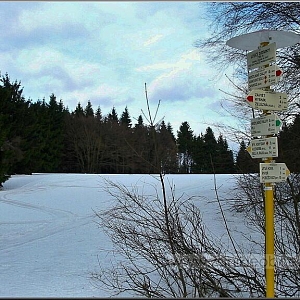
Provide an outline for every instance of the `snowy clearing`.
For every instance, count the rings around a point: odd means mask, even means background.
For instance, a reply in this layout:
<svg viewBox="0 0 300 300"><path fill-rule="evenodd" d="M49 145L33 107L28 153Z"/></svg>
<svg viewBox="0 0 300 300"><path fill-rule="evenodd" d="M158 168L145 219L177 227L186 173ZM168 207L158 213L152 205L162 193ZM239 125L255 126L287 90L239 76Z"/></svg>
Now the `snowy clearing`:
<svg viewBox="0 0 300 300"><path fill-rule="evenodd" d="M1 227L0 260L0 297L110 297L108 293L97 288L90 280L90 273L98 270L98 259L101 264L107 264L112 245L97 223L94 211L102 210L108 207L114 202L104 190L106 178L129 186L136 186L151 193L154 184L159 188L159 183L156 176L142 174L138 175L44 174L35 174L31 175L14 175L5 183L3 188L0 192L0 223ZM176 195L181 196L183 192L187 196L195 196L203 213L203 218L208 229L220 239L226 239L224 226L214 189L214 175L166 175L166 183L170 182L175 188ZM234 175L216 175L219 197L223 199L234 185ZM243 231L245 221L239 216L226 211L226 217L231 229Z"/></svg>

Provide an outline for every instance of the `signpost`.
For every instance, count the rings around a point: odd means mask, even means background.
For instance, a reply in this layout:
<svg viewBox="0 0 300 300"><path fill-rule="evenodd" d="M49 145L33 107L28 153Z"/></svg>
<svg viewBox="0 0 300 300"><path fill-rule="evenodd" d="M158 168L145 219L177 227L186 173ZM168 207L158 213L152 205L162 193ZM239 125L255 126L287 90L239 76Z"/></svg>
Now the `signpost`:
<svg viewBox="0 0 300 300"><path fill-rule="evenodd" d="M273 43L266 46L253 51L247 54L247 62L248 70L266 65L270 63L275 61L276 57L276 47L275 43Z"/></svg>
<svg viewBox="0 0 300 300"><path fill-rule="evenodd" d="M269 138L255 139L250 141L250 145L247 147L247 151L248 151L252 158L260 158L277 157L278 155L278 148L277 137L271 137Z"/></svg>
<svg viewBox="0 0 300 300"><path fill-rule="evenodd" d="M263 43L269 43L276 42L276 47L277 49L295 45L296 43L300 42L300 35L296 34L296 33L283 30L275 30L263 29L258 31L257 31L240 35L232 38L226 42L228 46L242 50L246 50L248 51L255 50Z"/></svg>
<svg viewBox="0 0 300 300"><path fill-rule="evenodd" d="M257 89L259 90L252 90L246 98L247 102L252 108L257 109L265 110L280 111L286 110L288 105L287 98L287 94L285 93L274 92L274 91L261 90Z"/></svg>
<svg viewBox="0 0 300 300"><path fill-rule="evenodd" d="M278 79L282 72L276 65L269 65L276 61L276 48L280 48L292 46L300 41L300 35L292 32L277 30L260 30L252 33L245 34L232 38L226 42L228 46L242 50L255 50L247 54L247 64L249 75L248 81L250 93L247 97L247 103L254 109L258 109L263 110L264 117L251 119L251 133L252 137L267 136L266 138L251 140L250 145L247 149L253 158L263 158L264 163L260 163L260 182L264 184L265 218L265 266L266 288L266 297L271 298L275 298L274 233L274 194L273 185L277 182L284 182L289 174L289 170L284 163L275 163L273 158L278 156L277 138L268 136L279 132L280 120L269 113L270 110L277 111L282 111L287 109L287 97L286 93L277 93L270 90L270 86L276 84Z"/></svg>
<svg viewBox="0 0 300 300"><path fill-rule="evenodd" d="M287 178L290 173L285 163L260 163L260 182L265 183L269 183L282 182L286 181Z"/></svg>
<svg viewBox="0 0 300 300"><path fill-rule="evenodd" d="M278 81L283 72L282 71L278 66L274 65L268 67L259 69L257 71L253 71L249 73L248 78L248 86L250 90L255 89L257 89L270 86L276 84Z"/></svg>
<svg viewBox="0 0 300 300"><path fill-rule="evenodd" d="M254 137L264 136L277 134L280 130L282 123L278 116L275 114L270 114L257 118L255 118L251 119L251 136Z"/></svg>

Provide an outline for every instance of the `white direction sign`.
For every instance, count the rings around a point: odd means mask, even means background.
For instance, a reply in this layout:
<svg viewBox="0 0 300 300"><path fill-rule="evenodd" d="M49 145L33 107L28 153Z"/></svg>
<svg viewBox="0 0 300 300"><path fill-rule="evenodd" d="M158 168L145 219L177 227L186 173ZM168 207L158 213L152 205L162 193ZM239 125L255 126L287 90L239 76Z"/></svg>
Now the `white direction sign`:
<svg viewBox="0 0 300 300"><path fill-rule="evenodd" d="M281 76L283 72L282 71L278 66L274 65L268 67L259 69L260 70L253 71L248 74L248 86L250 90L255 89L263 88L264 87L268 87L275 84L279 81L279 77Z"/></svg>
<svg viewBox="0 0 300 300"><path fill-rule="evenodd" d="M277 137L271 137L269 138L255 139L250 141L250 145L247 147L247 151L248 151L252 158L270 158L277 157L278 155L278 148Z"/></svg>
<svg viewBox="0 0 300 300"><path fill-rule="evenodd" d="M256 137L270 135L276 134L280 131L282 123L278 116L275 114L272 114L264 116L257 118L255 118L251 119L251 135L252 137Z"/></svg>
<svg viewBox="0 0 300 300"><path fill-rule="evenodd" d="M284 182L287 178L290 173L290 172L285 163L260 163L260 182L263 183L267 183Z"/></svg>
<svg viewBox="0 0 300 300"><path fill-rule="evenodd" d="M258 90L260 89L256 90L252 90L246 98L247 102L252 108L257 109L265 110L280 111L286 110L288 105L287 99L287 95L286 93L282 93L271 91Z"/></svg>
<svg viewBox="0 0 300 300"><path fill-rule="evenodd" d="M271 43L266 46L262 47L247 54L247 62L248 70L266 65L276 60L276 45L275 43Z"/></svg>

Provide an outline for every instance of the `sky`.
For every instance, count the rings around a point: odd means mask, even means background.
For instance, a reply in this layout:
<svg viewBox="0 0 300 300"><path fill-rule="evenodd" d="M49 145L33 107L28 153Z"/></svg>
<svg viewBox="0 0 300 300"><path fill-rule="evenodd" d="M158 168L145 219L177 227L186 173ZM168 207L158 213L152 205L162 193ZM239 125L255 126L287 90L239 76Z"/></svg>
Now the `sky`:
<svg viewBox="0 0 300 300"><path fill-rule="evenodd" d="M158 103L161 102L155 122L163 118L165 122L171 124L175 135L182 122L188 122L195 135L204 133L208 125L212 127L217 138L220 132L212 125L217 121L226 123L227 119L219 114L221 109L219 101L223 96L219 90L226 84L225 75L214 70L205 61L209 53L202 53L194 46L198 38L209 37L210 33L205 18L205 2L189 1L160 1L80 2L38 2L37 1L0 2L0 75L7 73L12 81L21 81L24 97L34 102L44 98L47 102L52 92L70 111L74 110L79 101L84 108L89 99L95 110L100 106L103 115L107 115L114 106L120 117L126 106L134 125L139 115L147 114L145 91L146 82L151 111L154 116Z"/></svg>

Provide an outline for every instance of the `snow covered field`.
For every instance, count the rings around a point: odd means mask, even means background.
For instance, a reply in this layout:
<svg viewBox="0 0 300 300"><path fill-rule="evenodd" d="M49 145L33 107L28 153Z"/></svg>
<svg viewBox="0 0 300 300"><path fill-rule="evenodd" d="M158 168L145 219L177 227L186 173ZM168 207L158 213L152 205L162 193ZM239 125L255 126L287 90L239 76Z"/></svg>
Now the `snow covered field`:
<svg viewBox="0 0 300 300"><path fill-rule="evenodd" d="M15 175L5 182L0 194L0 297L110 297L108 293L97 288L90 279L90 273L98 270L98 258L101 264L106 264L112 245L96 222L94 210L101 210L110 206L113 201L105 191L105 178L130 186L138 186L149 189L148 183L159 184L155 176L147 175L105 175L75 174L34 174L32 175ZM202 196L196 200L203 212L203 218L208 228L220 238L225 231L214 190L214 175L169 175L165 177L176 186L176 196L184 193L188 196ZM223 198L232 188L234 184L234 177L230 175L216 175L219 196ZM233 215L226 210L226 217L232 230L237 229L243 231L243 219L238 215Z"/></svg>

